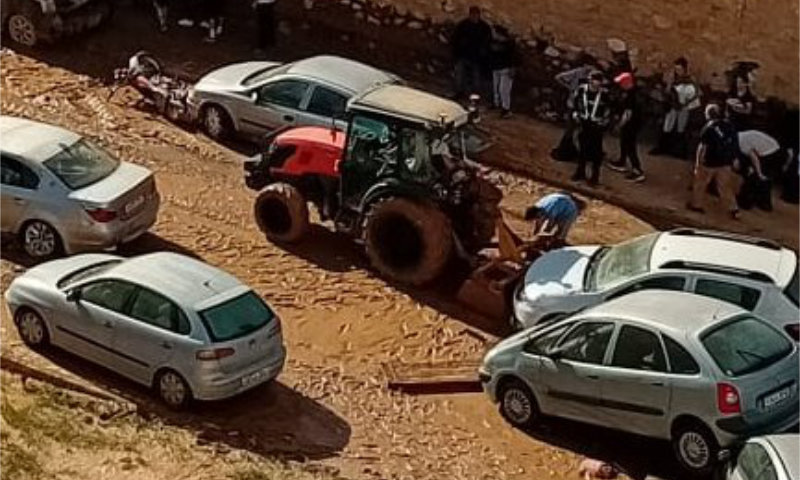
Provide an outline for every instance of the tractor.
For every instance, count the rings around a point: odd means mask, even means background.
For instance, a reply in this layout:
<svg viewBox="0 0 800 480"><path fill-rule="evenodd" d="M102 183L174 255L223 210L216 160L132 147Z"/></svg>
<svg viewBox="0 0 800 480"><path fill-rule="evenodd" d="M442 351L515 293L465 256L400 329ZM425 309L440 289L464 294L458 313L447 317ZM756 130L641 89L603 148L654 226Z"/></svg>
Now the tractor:
<svg viewBox="0 0 800 480"><path fill-rule="evenodd" d="M279 129L268 136L263 153L246 161L244 167L247 187L259 192L254 209L256 223L271 241L279 243L300 242L309 232L309 203L315 206L322 221L332 221L335 229L362 243L373 267L384 277L403 284L418 285L429 283L441 275L454 257L469 259L491 243L500 213L499 204L503 194L482 175L480 166L466 157L489 147L474 133L472 112L451 101L405 86L384 84L351 99L346 108L346 129L319 127L299 127Z"/></svg>

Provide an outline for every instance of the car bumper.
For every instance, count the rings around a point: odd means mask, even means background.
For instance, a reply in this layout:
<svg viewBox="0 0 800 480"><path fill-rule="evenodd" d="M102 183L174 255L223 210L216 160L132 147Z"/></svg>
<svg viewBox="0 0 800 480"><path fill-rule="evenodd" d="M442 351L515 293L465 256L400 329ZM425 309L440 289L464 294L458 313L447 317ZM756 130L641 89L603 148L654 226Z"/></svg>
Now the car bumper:
<svg viewBox="0 0 800 480"><path fill-rule="evenodd" d="M719 419L714 424L717 436L721 445L726 446L737 443L747 438L755 436L792 431L796 429L800 420L800 415L796 410L788 415L776 416L774 420L766 422L756 423L751 423L741 416Z"/></svg>
<svg viewBox="0 0 800 480"><path fill-rule="evenodd" d="M492 403L497 403L498 400L496 394L496 387L493 376L489 372L483 368L479 368L478 372L478 376L481 386L483 390L489 398Z"/></svg>
<svg viewBox="0 0 800 480"><path fill-rule="evenodd" d="M116 220L106 223L86 222L68 230L65 235L65 248L68 254L81 252L111 249L120 244L131 241L148 231L156 223L160 204L160 195L155 195L141 211L131 218L124 220Z"/></svg>
<svg viewBox="0 0 800 480"><path fill-rule="evenodd" d="M195 380L193 388L194 397L199 400L208 401L219 400L232 397L272 380L280 374L284 366L286 354L285 346L281 346L280 354L269 358L236 375L219 376L214 378L203 378Z"/></svg>

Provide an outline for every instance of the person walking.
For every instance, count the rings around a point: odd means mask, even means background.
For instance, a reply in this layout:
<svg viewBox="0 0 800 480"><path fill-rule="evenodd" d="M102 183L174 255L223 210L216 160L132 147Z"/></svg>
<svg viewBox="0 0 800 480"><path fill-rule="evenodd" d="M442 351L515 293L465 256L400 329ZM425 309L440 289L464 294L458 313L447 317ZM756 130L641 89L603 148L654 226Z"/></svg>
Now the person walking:
<svg viewBox="0 0 800 480"><path fill-rule="evenodd" d="M550 155L554 160L561 161L573 161L578 155L578 151L575 145L575 134L578 128L578 124L573 117L575 102L575 97L580 86L588 81L589 74L594 70L588 58L584 57L582 66L562 72L555 76L555 81L564 87L567 94L566 104L567 110L567 123L566 128L557 147L550 151Z"/></svg>
<svg viewBox="0 0 800 480"><path fill-rule="evenodd" d="M156 18L158 26L160 32L165 33L168 29L168 20L169 0L153 0L153 6L156 14Z"/></svg>
<svg viewBox="0 0 800 480"><path fill-rule="evenodd" d="M734 195L733 184L735 177L732 168L739 149L737 134L733 125L727 120L723 118L721 108L716 104L708 104L705 110L705 117L707 121L700 134L700 141L696 153L691 199L687 204L687 209L698 212L704 212L703 201L707 187L714 180L721 200L733 218L739 218L739 209Z"/></svg>
<svg viewBox="0 0 800 480"><path fill-rule="evenodd" d="M469 16L457 24L453 35L451 44L455 63L455 99L463 99L472 94L480 94L483 90L482 78L491 43L492 35L491 27L482 19L480 8L472 5L469 9Z"/></svg>
<svg viewBox="0 0 800 480"><path fill-rule="evenodd" d="M207 24L207 35L205 39L206 42L212 43L216 42L221 35L223 30L225 2L228 0L203 0L204 4L205 16Z"/></svg>
<svg viewBox="0 0 800 480"><path fill-rule="evenodd" d="M610 169L622 172L627 172L626 178L635 182L643 182L645 177L638 154L637 140L642 124L642 113L634 76L628 71L617 76L614 80L622 92L622 113L620 121L620 157L618 161L607 163ZM628 171L628 160L631 164Z"/></svg>
<svg viewBox="0 0 800 480"><path fill-rule="evenodd" d="M269 48L274 46L276 38L276 21L275 8L276 0L253 0L252 6L254 7L257 24L257 40L256 53L263 54Z"/></svg>
<svg viewBox="0 0 800 480"><path fill-rule="evenodd" d="M511 116L511 95L516 68L518 65L518 59L515 42L506 28L502 26L497 26L494 30L494 35L491 47L491 52L490 61L492 66L493 80L493 107L501 109L501 118L507 118Z"/></svg>
<svg viewBox="0 0 800 480"><path fill-rule="evenodd" d="M598 185L603 156L603 139L604 131L610 122L610 104L609 93L603 86L603 73L594 70L589 77L589 83L580 86L577 92L575 101L576 109L573 115L579 125L580 130L578 135L579 149L578 166L572 177L572 181L580 181L586 179L586 164L591 163L591 174L588 180L589 185L594 186Z"/></svg>
<svg viewBox="0 0 800 480"><path fill-rule="evenodd" d="M674 61L672 80L667 89L670 104L670 108L664 118L662 129L657 146L651 151L651 155L661 155L667 153L673 154L681 158L685 158L688 152L688 139L686 135L686 130L693 112L701 106L700 92L689 72L688 61L683 56Z"/></svg>

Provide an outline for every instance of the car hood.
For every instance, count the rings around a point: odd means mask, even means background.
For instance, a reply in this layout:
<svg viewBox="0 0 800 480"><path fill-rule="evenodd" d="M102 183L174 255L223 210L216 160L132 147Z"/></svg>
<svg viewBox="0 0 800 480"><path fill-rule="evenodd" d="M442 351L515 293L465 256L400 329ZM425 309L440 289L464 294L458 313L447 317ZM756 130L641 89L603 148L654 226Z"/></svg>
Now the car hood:
<svg viewBox="0 0 800 480"><path fill-rule="evenodd" d="M152 172L146 168L141 166L126 162L120 162L119 167L106 177L101 180L83 188L74 191L69 194L69 199L96 204L109 204L145 181L148 177L152 176Z"/></svg>
<svg viewBox="0 0 800 480"><path fill-rule="evenodd" d="M204 76L195 84L194 89L197 91L240 91L249 88L242 85L242 81L248 77L263 70L276 67L282 64L275 62L257 61L232 64L214 70Z"/></svg>
<svg viewBox="0 0 800 480"><path fill-rule="evenodd" d="M525 275L523 286L525 296L529 301L545 296L562 296L584 290L584 278L587 267L591 258L601 247L597 246L583 246L581 247L568 247L549 252L538 258L529 268Z"/></svg>
<svg viewBox="0 0 800 480"><path fill-rule="evenodd" d="M89 253L46 262L29 269L16 280L37 280L51 285L55 285L64 277L70 273L104 261L110 260L121 259L118 256L109 254Z"/></svg>

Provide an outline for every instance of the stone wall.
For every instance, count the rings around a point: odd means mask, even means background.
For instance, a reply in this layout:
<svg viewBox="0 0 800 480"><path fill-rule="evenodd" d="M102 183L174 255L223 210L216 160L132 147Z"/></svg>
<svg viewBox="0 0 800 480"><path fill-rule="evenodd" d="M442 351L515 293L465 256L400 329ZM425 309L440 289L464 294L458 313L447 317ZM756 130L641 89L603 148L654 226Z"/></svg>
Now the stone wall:
<svg viewBox="0 0 800 480"><path fill-rule="evenodd" d="M572 46L580 47L599 57L608 56L607 43L608 38L619 38L627 43L635 64L645 76L658 69L660 64L668 64L680 54L689 58L693 74L704 83L724 87L724 72L735 60L750 60L758 62L761 66L757 73L756 93L761 97L774 96L796 105L799 93L798 64L800 55L798 49L798 0L375 0L382 6L394 8L395 13L436 23L450 23L464 16L469 5L476 4L483 7L489 20L509 26L516 34L525 39L546 38L567 50Z"/></svg>

